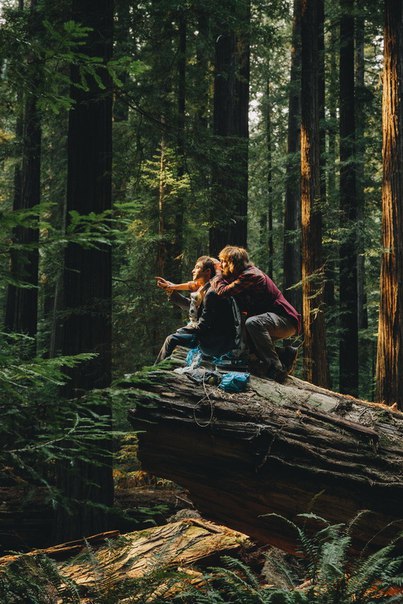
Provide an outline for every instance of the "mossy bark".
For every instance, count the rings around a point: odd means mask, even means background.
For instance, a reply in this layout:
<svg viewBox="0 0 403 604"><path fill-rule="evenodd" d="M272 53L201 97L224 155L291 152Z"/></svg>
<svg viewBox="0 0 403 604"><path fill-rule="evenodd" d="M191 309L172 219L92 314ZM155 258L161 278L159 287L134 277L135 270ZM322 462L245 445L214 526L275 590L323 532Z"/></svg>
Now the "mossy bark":
<svg viewBox="0 0 403 604"><path fill-rule="evenodd" d="M332 523L351 522L361 510L369 510L359 518L353 532L356 546L371 542L371 546L383 545L397 530L395 523L387 528L388 523L402 522L401 504L403 493L401 470L403 458L403 415L382 406L361 401L320 388L290 377L284 386L270 380L252 378L248 391L241 394L228 394L215 387L194 384L185 376L167 371L156 371L148 374L148 383L130 393L137 407L128 413L134 427L146 431L140 434L139 454L144 469L175 481L189 490L192 498L202 514L248 534L259 540L292 551L295 546L295 535L285 533L283 523L264 516L273 512L294 520L299 513L312 512L327 519ZM149 394L153 395L151 407L149 403Z"/></svg>

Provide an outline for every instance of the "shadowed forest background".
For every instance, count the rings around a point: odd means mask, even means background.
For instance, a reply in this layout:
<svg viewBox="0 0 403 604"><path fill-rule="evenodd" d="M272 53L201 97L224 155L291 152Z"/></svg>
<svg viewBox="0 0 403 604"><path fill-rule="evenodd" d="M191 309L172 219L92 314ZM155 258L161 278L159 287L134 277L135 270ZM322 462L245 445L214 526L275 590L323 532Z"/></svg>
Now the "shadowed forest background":
<svg viewBox="0 0 403 604"><path fill-rule="evenodd" d="M3 0L1 6L0 107L1 322L0 380L2 489L23 484L25 498L45 497L54 515L53 542L93 533L110 525L109 506L113 503L112 454L125 431L128 403L115 381L152 363L165 337L184 320L155 285L156 274L176 282L187 281L196 258L207 253L216 256L225 244L246 245L255 264L269 274L303 316L299 377L339 392L403 408L402 332L403 226L402 75L403 39L401 3L392 1L258 0L146 0L134 3L129 0Z"/></svg>

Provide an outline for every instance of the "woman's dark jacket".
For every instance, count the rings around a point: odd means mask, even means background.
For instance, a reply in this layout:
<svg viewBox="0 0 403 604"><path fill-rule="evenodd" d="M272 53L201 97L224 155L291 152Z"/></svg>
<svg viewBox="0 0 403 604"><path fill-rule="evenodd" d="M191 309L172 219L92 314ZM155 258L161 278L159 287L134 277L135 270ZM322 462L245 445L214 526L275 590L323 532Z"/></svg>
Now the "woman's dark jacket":
<svg viewBox="0 0 403 604"><path fill-rule="evenodd" d="M217 356L229 351L235 347L235 338L236 332L231 299L221 297L209 288L206 293L198 309L198 325L195 327L188 327L182 328L191 333L195 334L198 339L201 350L206 354L213 356ZM190 300L176 291L171 294L170 300L176 305L185 310L189 310Z"/></svg>

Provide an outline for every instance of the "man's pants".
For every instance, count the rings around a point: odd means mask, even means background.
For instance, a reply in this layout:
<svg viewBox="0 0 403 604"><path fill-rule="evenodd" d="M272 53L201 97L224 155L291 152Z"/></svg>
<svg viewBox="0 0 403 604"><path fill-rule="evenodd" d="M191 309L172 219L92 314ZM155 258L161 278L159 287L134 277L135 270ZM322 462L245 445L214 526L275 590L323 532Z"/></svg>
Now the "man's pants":
<svg viewBox="0 0 403 604"><path fill-rule="evenodd" d="M182 346L188 348L193 348L198 345L198 341L196 336L185 329L181 328L166 338L162 347L156 359L155 364L157 364L171 355L176 346Z"/></svg>
<svg viewBox="0 0 403 604"><path fill-rule="evenodd" d="M289 337L293 335L297 332L295 322L288 318L284 317L272 312L266 313L250 317L246 319L245 326L248 335L252 342L258 357L267 364L268 368L273 367L276 369L282 369L282 364L276 352L274 345L275 340Z"/></svg>

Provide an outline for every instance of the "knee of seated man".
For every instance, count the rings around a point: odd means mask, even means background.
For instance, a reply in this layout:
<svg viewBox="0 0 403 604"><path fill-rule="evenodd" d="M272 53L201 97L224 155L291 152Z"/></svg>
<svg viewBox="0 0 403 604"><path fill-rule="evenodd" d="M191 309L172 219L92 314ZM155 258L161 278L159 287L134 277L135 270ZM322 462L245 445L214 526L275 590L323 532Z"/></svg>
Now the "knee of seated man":
<svg viewBox="0 0 403 604"><path fill-rule="evenodd" d="M271 333L276 327L276 316L272 313L265 313L253 316L248 318L245 323L246 330L249 332L258 331L263 331Z"/></svg>
<svg viewBox="0 0 403 604"><path fill-rule="evenodd" d="M168 345L172 343L173 342L175 338L175 334L171 334L167 336L164 342L164 345Z"/></svg>
<svg viewBox="0 0 403 604"><path fill-rule="evenodd" d="M252 317L248 317L245 322L245 327L248 331L253 330L259 327L260 323L258 317L259 316L250 316Z"/></svg>

